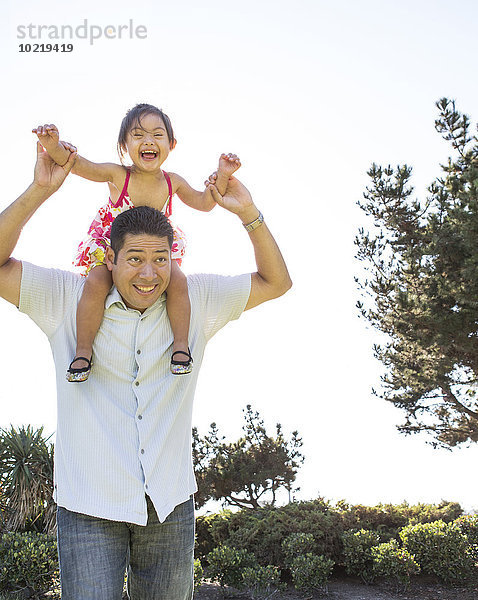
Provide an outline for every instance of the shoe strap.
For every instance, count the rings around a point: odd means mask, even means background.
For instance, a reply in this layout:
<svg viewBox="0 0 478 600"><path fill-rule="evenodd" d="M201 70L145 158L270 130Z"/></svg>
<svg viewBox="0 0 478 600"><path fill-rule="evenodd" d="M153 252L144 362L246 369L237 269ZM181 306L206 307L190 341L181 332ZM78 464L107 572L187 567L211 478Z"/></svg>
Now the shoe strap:
<svg viewBox="0 0 478 600"><path fill-rule="evenodd" d="M70 369L72 368L72 364L79 360L82 360L87 362L87 366L88 368L91 367L91 359L81 356L76 356L70 364Z"/></svg>
<svg viewBox="0 0 478 600"><path fill-rule="evenodd" d="M171 359L173 359L176 354L183 354L188 357L189 360L192 360L192 356L191 356L190 352L182 351L178 350L180 351L176 351L171 355Z"/></svg>

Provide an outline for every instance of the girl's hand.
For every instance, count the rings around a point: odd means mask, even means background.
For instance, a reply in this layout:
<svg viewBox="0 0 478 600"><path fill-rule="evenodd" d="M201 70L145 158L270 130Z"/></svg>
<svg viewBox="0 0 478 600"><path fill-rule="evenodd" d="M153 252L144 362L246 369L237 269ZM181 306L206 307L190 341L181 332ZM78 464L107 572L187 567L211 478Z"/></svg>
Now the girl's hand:
<svg viewBox="0 0 478 600"><path fill-rule="evenodd" d="M240 168L241 164L239 157L236 155L231 153L227 154L222 153L219 160L218 173L223 174L229 177L236 171Z"/></svg>
<svg viewBox="0 0 478 600"><path fill-rule="evenodd" d="M59 143L59 132L57 127L53 124L45 124L44 126L40 125L36 128L31 131L37 134L38 139L44 148L49 152L50 150L54 151L58 147Z"/></svg>
<svg viewBox="0 0 478 600"><path fill-rule="evenodd" d="M70 153L76 152L76 148L71 143L60 141L58 128L53 124L45 124L47 125L39 126L31 131L37 135L39 141L54 161L60 165L64 165L67 163Z"/></svg>

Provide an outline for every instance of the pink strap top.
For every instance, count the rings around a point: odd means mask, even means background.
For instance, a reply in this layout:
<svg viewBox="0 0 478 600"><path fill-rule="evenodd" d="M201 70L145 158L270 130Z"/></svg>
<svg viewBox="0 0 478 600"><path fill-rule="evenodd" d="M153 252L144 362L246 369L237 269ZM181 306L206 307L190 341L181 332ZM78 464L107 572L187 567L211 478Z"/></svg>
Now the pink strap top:
<svg viewBox="0 0 478 600"><path fill-rule="evenodd" d="M168 199L165 205L162 210L167 218L171 217L172 212L172 185L170 177L168 173L164 171L162 171L167 183L168 187ZM127 190L130 177L130 171L131 170L127 169L124 185L121 192L117 202L113 205L115 208L121 206L123 200L127 194Z"/></svg>

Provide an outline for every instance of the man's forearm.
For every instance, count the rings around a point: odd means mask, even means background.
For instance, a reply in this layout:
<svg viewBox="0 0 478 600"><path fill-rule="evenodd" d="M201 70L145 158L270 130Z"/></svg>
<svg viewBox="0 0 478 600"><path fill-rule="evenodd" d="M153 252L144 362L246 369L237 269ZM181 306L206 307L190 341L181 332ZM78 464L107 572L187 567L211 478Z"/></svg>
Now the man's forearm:
<svg viewBox="0 0 478 600"><path fill-rule="evenodd" d="M237 215L246 227L253 245L256 260L257 272L251 274L251 291L245 310L252 308L264 302L280 296L289 290L292 284L287 267L278 246L267 226L262 219L258 219L260 212L254 204L250 193L242 183L232 176L228 182L226 193L223 197L211 181L208 186L215 202L227 210Z"/></svg>
<svg viewBox="0 0 478 600"><path fill-rule="evenodd" d="M0 267L4 265L9 259L16 245L23 227L40 206L52 194L34 183L32 183L23 194L0 214Z"/></svg>
<svg viewBox="0 0 478 600"><path fill-rule="evenodd" d="M254 229L248 233L254 249L257 272L252 275L254 293L245 309L251 308L263 302L280 296L291 288L292 282L287 267L280 250L266 223L262 222ZM244 225L255 223L261 213L253 204L238 215Z"/></svg>

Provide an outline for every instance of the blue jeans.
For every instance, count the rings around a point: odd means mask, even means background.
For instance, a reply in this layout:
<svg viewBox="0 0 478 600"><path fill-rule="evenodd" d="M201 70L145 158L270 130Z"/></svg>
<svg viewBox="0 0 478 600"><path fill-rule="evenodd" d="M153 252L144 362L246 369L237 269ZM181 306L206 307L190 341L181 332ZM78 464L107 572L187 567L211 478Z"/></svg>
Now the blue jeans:
<svg viewBox="0 0 478 600"><path fill-rule="evenodd" d="M177 506L164 522L160 524L150 498L146 496L148 508L148 524L144 526L101 519L69 511L58 506L57 518L62 600L121 600L123 588L125 570L128 570L128 595L131 600L191 600L193 591L194 511L193 498Z"/></svg>

